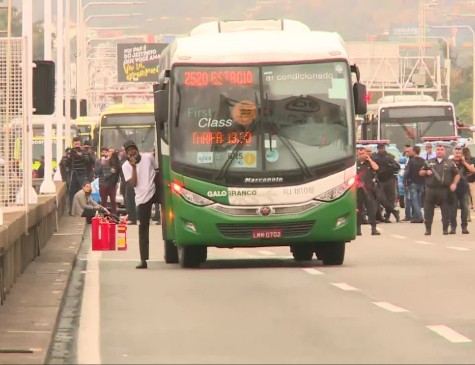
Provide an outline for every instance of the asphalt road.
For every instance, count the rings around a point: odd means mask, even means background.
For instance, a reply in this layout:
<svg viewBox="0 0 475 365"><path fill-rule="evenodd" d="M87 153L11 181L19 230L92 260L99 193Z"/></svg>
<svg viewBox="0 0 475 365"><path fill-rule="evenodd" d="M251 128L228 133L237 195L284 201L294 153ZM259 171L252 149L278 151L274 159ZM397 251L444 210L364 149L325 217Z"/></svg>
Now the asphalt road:
<svg viewBox="0 0 475 365"><path fill-rule="evenodd" d="M423 224L400 223L378 224L382 236L370 236L370 226L363 226L363 235L348 245L344 266L325 267L318 261L295 264L287 248L209 249L207 263L198 269L185 269L163 263L160 226L151 225L151 259L148 270L136 270L138 255L137 226L128 227L129 250L125 252L87 252L87 267L78 343L78 363L126 363L130 364L161 363L255 363L432 363L475 363L475 293L473 286L475 275L475 243L471 234L442 235L440 214L436 213L432 236L424 236ZM475 227L469 226L475 235Z"/></svg>

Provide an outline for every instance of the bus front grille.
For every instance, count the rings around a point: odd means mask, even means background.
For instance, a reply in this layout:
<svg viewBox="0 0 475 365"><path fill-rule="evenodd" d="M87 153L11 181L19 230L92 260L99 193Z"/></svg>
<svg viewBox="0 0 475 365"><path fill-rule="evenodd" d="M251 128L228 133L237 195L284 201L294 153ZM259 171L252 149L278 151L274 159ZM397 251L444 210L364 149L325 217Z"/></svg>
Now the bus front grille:
<svg viewBox="0 0 475 365"><path fill-rule="evenodd" d="M269 224L256 223L240 224L239 223L233 224L217 224L217 227L222 235L228 238L252 238L253 234L253 231L258 230L267 231L280 230L282 233L282 237L297 237L307 235L315 224L315 221L304 221L304 222Z"/></svg>

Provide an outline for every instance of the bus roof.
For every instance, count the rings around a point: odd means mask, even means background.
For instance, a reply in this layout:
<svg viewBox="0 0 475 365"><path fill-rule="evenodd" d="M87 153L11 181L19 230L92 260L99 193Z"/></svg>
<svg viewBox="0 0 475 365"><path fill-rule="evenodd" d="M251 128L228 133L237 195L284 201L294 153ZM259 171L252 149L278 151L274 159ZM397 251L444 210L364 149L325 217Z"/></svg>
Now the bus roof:
<svg viewBox="0 0 475 365"><path fill-rule="evenodd" d="M97 122L100 118L99 114L95 116L81 116L74 120L75 123L80 125L81 124L88 124L92 122Z"/></svg>
<svg viewBox="0 0 475 365"><path fill-rule="evenodd" d="M101 116L109 114L116 114L139 113L154 113L154 105L151 103L148 104L117 104L109 106L105 110L101 112Z"/></svg>
<svg viewBox="0 0 475 365"><path fill-rule="evenodd" d="M170 69L172 64L216 64L261 63L307 61L326 59L347 59L348 55L341 37L338 33L332 32L311 31L302 23L303 27L290 27L292 29L270 30L251 28L245 31L235 30L229 32L205 31L192 31L190 35L182 37L178 37L162 52L160 68L163 70ZM206 23L198 27L206 28L211 26Z"/></svg>

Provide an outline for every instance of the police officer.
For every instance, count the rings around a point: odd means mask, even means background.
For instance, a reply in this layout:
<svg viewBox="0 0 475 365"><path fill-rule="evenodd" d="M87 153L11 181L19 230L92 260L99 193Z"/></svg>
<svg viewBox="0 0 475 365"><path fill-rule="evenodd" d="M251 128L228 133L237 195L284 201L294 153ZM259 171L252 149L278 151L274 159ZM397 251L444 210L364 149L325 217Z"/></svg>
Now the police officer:
<svg viewBox="0 0 475 365"><path fill-rule="evenodd" d="M431 225L432 227L435 206L440 205L442 214L443 234L448 235L448 229L450 221L452 201L451 197L456 188L460 178L459 172L453 161L449 160L445 157L445 147L441 144L436 145L436 157L428 160L419 172L419 176L425 176L425 183L426 189L424 203L425 226L426 230L425 235L431 235Z"/></svg>
<svg viewBox="0 0 475 365"><path fill-rule="evenodd" d="M364 147L359 147L357 155L357 177L358 175L357 184L357 235L361 235L361 225L363 222L363 212L365 207L368 217L368 221L371 225L371 235L380 235L380 232L376 228L376 216L377 202L375 198L375 182L374 184L375 173L379 168L378 164L375 163L367 152Z"/></svg>
<svg viewBox="0 0 475 365"><path fill-rule="evenodd" d="M395 169L399 170L400 168L399 162L395 161L394 156L386 151L384 143L377 143L377 152L372 157L379 167L376 178L377 182L376 192L378 201L385 209L384 222L389 223L391 222L389 218L392 213L396 219L398 223L400 219L399 211L395 210L397 178L396 175L397 171Z"/></svg>

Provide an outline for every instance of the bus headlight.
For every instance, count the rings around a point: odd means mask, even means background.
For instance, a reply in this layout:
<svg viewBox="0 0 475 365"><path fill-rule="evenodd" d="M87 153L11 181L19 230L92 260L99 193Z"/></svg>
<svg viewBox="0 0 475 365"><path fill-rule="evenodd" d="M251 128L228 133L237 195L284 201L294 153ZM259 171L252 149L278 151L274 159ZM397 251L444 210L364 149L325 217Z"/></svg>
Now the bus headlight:
<svg viewBox="0 0 475 365"><path fill-rule="evenodd" d="M316 197L315 200L318 200L327 202L335 200L339 198L349 189L356 183L356 179L357 178L353 177L343 184L340 185Z"/></svg>
<svg viewBox="0 0 475 365"><path fill-rule="evenodd" d="M191 203L195 205L201 206L205 206L213 204L214 202L202 196L188 190L179 185L180 184L173 183L172 186L172 190L176 193L180 195L186 200Z"/></svg>

